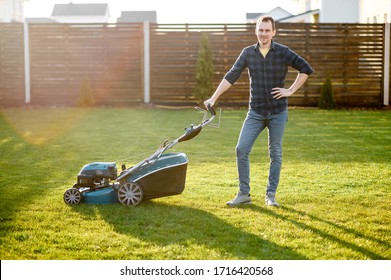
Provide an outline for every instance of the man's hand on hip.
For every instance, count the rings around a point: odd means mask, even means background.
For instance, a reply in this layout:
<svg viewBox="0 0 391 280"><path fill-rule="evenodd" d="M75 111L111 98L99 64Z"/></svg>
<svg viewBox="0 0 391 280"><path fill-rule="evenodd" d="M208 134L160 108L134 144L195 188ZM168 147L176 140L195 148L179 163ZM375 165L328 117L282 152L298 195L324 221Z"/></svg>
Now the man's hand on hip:
<svg viewBox="0 0 391 280"><path fill-rule="evenodd" d="M293 95L294 92L293 91L289 89L281 88L275 87L277 88L273 88L271 93L273 96L273 98L278 99L285 98L290 96Z"/></svg>

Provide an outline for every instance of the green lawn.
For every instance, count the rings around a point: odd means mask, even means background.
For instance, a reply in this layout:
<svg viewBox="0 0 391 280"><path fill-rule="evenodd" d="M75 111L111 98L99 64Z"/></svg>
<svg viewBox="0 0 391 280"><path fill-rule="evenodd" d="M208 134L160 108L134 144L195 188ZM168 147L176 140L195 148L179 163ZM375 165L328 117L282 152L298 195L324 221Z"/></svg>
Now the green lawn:
<svg viewBox="0 0 391 280"><path fill-rule="evenodd" d="M119 204L109 205L91 205L83 204L71 207L64 204L62 194L75 183L77 174L84 164L95 161L116 161L118 166L135 164L150 154L167 138L173 139L183 133L185 127L192 123L197 124L202 116L194 110L130 109L72 109L68 108L42 109L3 109L0 114L0 251L0 259L222 259L391 259L391 111L326 111L314 109L291 109L284 141L284 160L277 200L283 207L279 208L266 207L263 202L268 168L266 132L262 134L254 147L252 155L252 190L253 204L236 208L229 208L224 204L235 195L237 188L235 145L246 110L223 110L220 129L205 128L195 139L175 146L173 150L185 152L189 158L186 187L182 194L143 202L138 207L125 207Z"/></svg>

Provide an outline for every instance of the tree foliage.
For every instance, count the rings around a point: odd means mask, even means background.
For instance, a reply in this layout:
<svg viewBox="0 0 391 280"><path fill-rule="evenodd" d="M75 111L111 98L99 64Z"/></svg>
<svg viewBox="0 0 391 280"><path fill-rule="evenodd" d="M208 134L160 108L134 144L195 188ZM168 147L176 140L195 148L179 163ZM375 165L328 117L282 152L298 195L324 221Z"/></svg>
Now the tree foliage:
<svg viewBox="0 0 391 280"><path fill-rule="evenodd" d="M196 67L196 79L195 94L195 98L197 102L202 103L206 98L212 94L213 88L213 76L214 68L212 58L213 58L211 46L208 38L206 34L202 34L200 42L197 62Z"/></svg>
<svg viewBox="0 0 391 280"><path fill-rule="evenodd" d="M324 83L321 88L321 93L318 105L320 109L334 109L336 106L331 78L329 77L327 77Z"/></svg>

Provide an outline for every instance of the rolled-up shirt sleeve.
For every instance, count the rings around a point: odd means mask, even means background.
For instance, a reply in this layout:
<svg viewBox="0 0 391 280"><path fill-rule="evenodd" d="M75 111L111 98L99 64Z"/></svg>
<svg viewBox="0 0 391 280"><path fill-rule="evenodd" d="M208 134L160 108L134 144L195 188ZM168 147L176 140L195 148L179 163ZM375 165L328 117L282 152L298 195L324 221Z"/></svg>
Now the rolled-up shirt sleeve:
<svg viewBox="0 0 391 280"><path fill-rule="evenodd" d="M300 73L304 73L308 75L311 75L314 71L308 62L300 56L294 52L290 50L293 53L289 56L291 59L291 61L290 66L295 69L299 71Z"/></svg>
<svg viewBox="0 0 391 280"><path fill-rule="evenodd" d="M240 78L242 73L247 66L247 61L245 53L246 49L243 49L241 53L232 67L226 74L224 77L229 83L233 84Z"/></svg>

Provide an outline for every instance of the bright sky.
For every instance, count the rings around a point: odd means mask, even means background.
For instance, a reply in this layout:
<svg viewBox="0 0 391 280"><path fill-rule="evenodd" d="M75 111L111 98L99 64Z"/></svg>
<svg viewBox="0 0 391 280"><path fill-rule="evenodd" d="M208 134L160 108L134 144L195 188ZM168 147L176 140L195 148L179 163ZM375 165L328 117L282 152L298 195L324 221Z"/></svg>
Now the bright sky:
<svg viewBox="0 0 391 280"><path fill-rule="evenodd" d="M111 22L115 22L120 15L122 11L157 11L157 17L158 23L246 23L246 13L251 12L267 12L278 6L293 14L297 14L297 1L293 0L237 0L233 1L225 0L76 0L72 1L68 0L29 0L25 2L24 11L25 17L43 17L50 18L53 7L55 3L64 4L71 2L76 3L108 3L111 17Z"/></svg>

